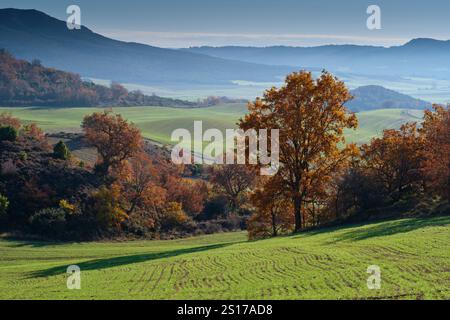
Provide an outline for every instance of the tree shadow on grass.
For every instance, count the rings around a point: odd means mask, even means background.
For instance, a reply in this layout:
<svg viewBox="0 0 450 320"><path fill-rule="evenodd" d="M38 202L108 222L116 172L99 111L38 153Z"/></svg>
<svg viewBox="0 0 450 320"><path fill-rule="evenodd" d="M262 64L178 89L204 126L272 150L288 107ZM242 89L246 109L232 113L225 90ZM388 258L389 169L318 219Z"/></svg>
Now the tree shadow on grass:
<svg viewBox="0 0 450 320"><path fill-rule="evenodd" d="M96 259L78 263L73 263L80 267L80 271L98 270L110 268L132 264L167 258L174 257L186 254L195 253L216 249L222 248L238 243L236 242L230 242L232 243L227 243L211 245L161 252L123 256L101 259ZM35 278L53 276L66 273L68 265L63 265L30 273L30 278Z"/></svg>
<svg viewBox="0 0 450 320"><path fill-rule="evenodd" d="M450 216L441 216L443 217L431 218L419 218L399 220L380 222L369 225L349 225L342 228L337 227L314 231L309 232L301 236L294 237L298 238L331 232L340 230L343 233L336 235L332 235L333 239L328 242L330 244L342 241L358 241L373 238L393 235L401 233L405 233L427 227L438 226L442 226L450 224Z"/></svg>
<svg viewBox="0 0 450 320"><path fill-rule="evenodd" d="M14 242L15 243L8 244L7 246L11 248L20 248L24 247L37 248L42 248L54 246L65 245L78 244L82 242L66 242L60 241L62 242L52 241L45 241L23 240L18 240L17 238L11 237L5 237L1 239L3 239Z"/></svg>

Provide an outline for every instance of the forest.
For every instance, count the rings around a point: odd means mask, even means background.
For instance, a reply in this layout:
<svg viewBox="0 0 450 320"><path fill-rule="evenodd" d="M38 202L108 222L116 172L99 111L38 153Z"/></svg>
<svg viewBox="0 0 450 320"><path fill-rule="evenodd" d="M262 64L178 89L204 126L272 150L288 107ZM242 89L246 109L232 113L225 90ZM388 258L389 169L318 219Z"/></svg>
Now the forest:
<svg viewBox="0 0 450 320"><path fill-rule="evenodd" d="M130 92L124 87L117 83L111 83L110 87L101 86L90 81L85 81L77 74L44 67L38 59L30 62L16 59L4 49L0 49L0 105L9 106L44 106L67 107L120 106L175 106L194 107L196 103L177 99L165 98L154 95L148 96L139 91Z"/></svg>
<svg viewBox="0 0 450 320"><path fill-rule="evenodd" d="M81 124L84 141L97 150L97 162L93 167L74 156L63 141L51 145L47 136L35 123L24 123L7 113L0 114L0 227L2 231L48 238L67 240L73 239L84 240L122 237L163 239L190 235L246 229L250 239L288 234L325 226L398 217L448 214L450 190L450 107L437 105L425 112L423 123L407 123L399 129L385 130L382 135L361 146L345 142L344 131L358 127L358 117L343 106L352 98L346 85L331 74L324 71L317 79L310 72L302 71L287 75L284 86L267 90L263 97L248 104L248 113L237 123L241 129L280 129L280 168L276 175L269 177L256 174L258 167L247 165L174 165L167 155L167 150L159 149L143 138L139 129L120 115L108 110L87 115ZM39 65L35 63L25 66L39 70Z"/></svg>

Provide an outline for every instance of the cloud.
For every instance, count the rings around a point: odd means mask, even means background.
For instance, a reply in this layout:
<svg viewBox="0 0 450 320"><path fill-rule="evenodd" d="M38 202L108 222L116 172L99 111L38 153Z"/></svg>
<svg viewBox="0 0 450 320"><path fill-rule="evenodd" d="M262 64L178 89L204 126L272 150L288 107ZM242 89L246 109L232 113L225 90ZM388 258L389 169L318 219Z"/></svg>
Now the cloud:
<svg viewBox="0 0 450 320"><path fill-rule="evenodd" d="M330 34L287 34L223 33L193 32L158 32L154 31L122 30L105 29L99 31L106 36L124 41L144 43L157 46L175 48L206 45L213 46L235 45L252 46L265 46L278 45L301 46L311 46L327 44L353 44L389 46L402 44L410 40L405 38L342 35Z"/></svg>

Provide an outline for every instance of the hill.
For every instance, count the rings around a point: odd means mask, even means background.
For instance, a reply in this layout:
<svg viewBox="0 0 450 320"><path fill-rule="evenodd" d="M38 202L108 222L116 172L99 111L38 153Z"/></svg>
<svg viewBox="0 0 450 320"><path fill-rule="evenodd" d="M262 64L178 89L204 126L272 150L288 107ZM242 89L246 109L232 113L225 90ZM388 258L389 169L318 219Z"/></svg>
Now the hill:
<svg viewBox="0 0 450 320"><path fill-rule="evenodd" d="M346 104L349 109L355 112L367 111L379 109L421 109L421 110L432 107L431 103L402 94L392 90L387 89L381 86L370 85L372 86L363 86L351 91L351 93L354 97L354 99Z"/></svg>
<svg viewBox="0 0 450 320"><path fill-rule="evenodd" d="M302 66L310 68L324 68L333 72L342 72L366 75L391 76L416 76L449 79L448 72L443 66L448 65L448 58L450 54L450 41L443 41L431 39L415 39L401 46L384 47L349 45L329 45L313 47L292 47L286 46L260 47L241 47L237 46L217 47L194 47L182 50L186 52L198 53L228 59L232 59L249 62L276 65Z"/></svg>
<svg viewBox="0 0 450 320"><path fill-rule="evenodd" d="M247 104L226 104L217 106L205 108L176 109L165 107L137 107L115 108L113 110L136 124L141 130L145 137L161 143L170 144L170 137L173 130L180 128L185 128L193 131L193 122L199 120L203 120L203 129L216 128L223 131L229 128L235 128L237 120L247 112ZM43 108L0 108L0 113L8 111L26 123L35 122L47 132L56 132L61 131L80 132L80 123L84 115L103 110L99 108ZM423 115L421 110L390 109L363 112L357 113L360 124L357 130L347 132L347 138L351 141L359 143L366 143L373 137L381 134L384 129L394 128L398 129L403 124L407 122L421 122Z"/></svg>
<svg viewBox="0 0 450 320"><path fill-rule="evenodd" d="M30 62L15 59L12 55L0 48L0 106L44 106L135 106L142 105L194 107L196 103L175 99L159 97L155 95L147 96L139 91L130 92L121 85L114 83L107 87L82 80L79 75L41 66L40 61L34 60Z"/></svg>
<svg viewBox="0 0 450 320"><path fill-rule="evenodd" d="M267 66L212 57L206 55L161 48L135 43L130 43L113 40L98 34L85 27L80 30L68 30L66 23L35 10L0 9L0 48L5 48L19 58L29 60L38 59L48 66L77 73L84 77L88 77L111 80L123 83L156 84L175 84L179 83L198 84L227 83L233 80L242 79L251 81L264 79L268 81L274 81L277 77L287 73L294 68L289 67Z"/></svg>
<svg viewBox="0 0 450 320"><path fill-rule="evenodd" d="M0 299L273 299L450 299L450 284L447 276L449 267L448 234L450 230L450 216L422 219L409 219L307 232L298 235L259 241L247 242L245 233L228 233L177 240L87 243L54 243L0 239ZM74 263L81 268L81 290L66 290L66 268ZM367 267L377 264L381 269L381 290L371 290L367 289Z"/></svg>

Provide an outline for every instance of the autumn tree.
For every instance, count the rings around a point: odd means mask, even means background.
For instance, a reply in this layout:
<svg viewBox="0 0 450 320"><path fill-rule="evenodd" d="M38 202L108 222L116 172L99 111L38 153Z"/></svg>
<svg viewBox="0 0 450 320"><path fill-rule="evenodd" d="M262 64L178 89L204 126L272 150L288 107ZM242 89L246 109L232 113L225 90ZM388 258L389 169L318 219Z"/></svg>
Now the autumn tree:
<svg viewBox="0 0 450 320"><path fill-rule="evenodd" d="M204 181L180 177L176 175L172 175L166 179L164 186L167 190L168 194L168 199L172 202L176 202L181 204L184 211L190 216L194 217L200 214L204 208L204 204L208 195L208 189Z"/></svg>
<svg viewBox="0 0 450 320"><path fill-rule="evenodd" d="M115 183L120 190L122 207L127 214L131 215L137 212L149 214L157 210L157 207L166 201L166 192L163 188L159 186L159 177L157 169L148 155L140 151L134 158L128 159L122 170L120 176Z"/></svg>
<svg viewBox="0 0 450 320"><path fill-rule="evenodd" d="M47 143L45 134L42 129L38 127L36 123L32 123L30 124L24 125L22 129L22 134L29 138L42 143Z"/></svg>
<svg viewBox="0 0 450 320"><path fill-rule="evenodd" d="M421 168L425 181L425 186L428 192L438 194L445 198L450 199L450 105L446 107L435 105L433 111L427 110L425 113L423 126L421 133L425 141L424 152L424 159Z"/></svg>
<svg viewBox="0 0 450 320"><path fill-rule="evenodd" d="M301 230L303 223L303 207L306 200L311 199L313 186L327 182L338 167L345 163L349 157L356 152L355 146L346 144L344 136L344 129L357 128L357 119L355 115L348 113L344 104L352 98L346 86L329 73L323 72L319 78L315 80L310 72L303 71L290 74L281 88L273 88L265 92L264 97L249 104L249 113L240 122L241 129L279 129L280 167L276 175L280 178L275 182L279 183L278 187L285 190L294 209L295 231Z"/></svg>
<svg viewBox="0 0 450 320"><path fill-rule="evenodd" d="M90 200L87 205L87 212L93 215L97 226L99 230L97 231L106 231L112 229L120 229L121 223L126 220L128 216L121 206L120 201L120 189L115 186L109 188L102 186L99 190L93 193Z"/></svg>
<svg viewBox="0 0 450 320"><path fill-rule="evenodd" d="M102 113L95 113L84 118L82 125L83 130L89 143L96 147L100 157L98 163L97 168L100 174L107 175L111 169L116 169L120 167L126 159L130 158L135 155L141 150L142 144L142 137L139 129L122 118L122 116L111 112L104 112Z"/></svg>
<svg viewBox="0 0 450 320"><path fill-rule="evenodd" d="M420 164L422 160L423 152L423 140L419 135L416 123L409 123L404 125L398 130L393 129L385 130L382 137L372 139L371 143L362 146L362 156L364 161L364 165L372 175L373 179L378 180L385 189L388 195L392 197L394 200L398 200L406 190L412 190L420 181Z"/></svg>
<svg viewBox="0 0 450 320"><path fill-rule="evenodd" d="M212 168L211 177L211 181L219 191L224 193L227 197L229 201L231 211L236 211L240 209L241 205L245 199L245 195L254 184L255 182L255 172L250 168L244 165L223 165Z"/></svg>
<svg viewBox="0 0 450 320"><path fill-rule="evenodd" d="M21 123L19 119L14 117L9 113L3 112L4 113L0 113L0 127L11 127L17 130L19 130L21 126Z"/></svg>
<svg viewBox="0 0 450 320"><path fill-rule="evenodd" d="M250 239L261 238L271 236L276 236L284 232L292 230L294 221L293 216L293 205L288 201L286 201L286 195L283 189L277 188L279 184L268 179L264 182L260 182L260 186L255 189L250 198L250 202L254 208L254 212L248 221L248 231ZM277 179L280 177L276 177L273 179Z"/></svg>

